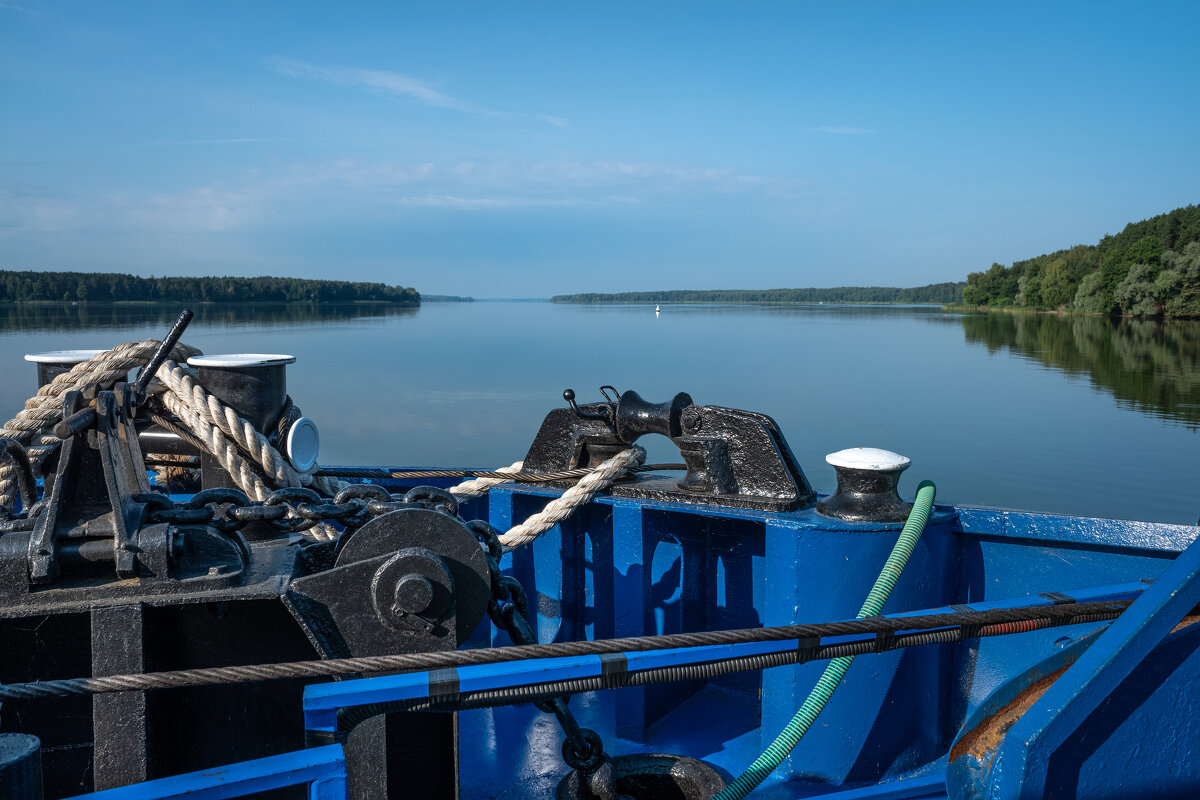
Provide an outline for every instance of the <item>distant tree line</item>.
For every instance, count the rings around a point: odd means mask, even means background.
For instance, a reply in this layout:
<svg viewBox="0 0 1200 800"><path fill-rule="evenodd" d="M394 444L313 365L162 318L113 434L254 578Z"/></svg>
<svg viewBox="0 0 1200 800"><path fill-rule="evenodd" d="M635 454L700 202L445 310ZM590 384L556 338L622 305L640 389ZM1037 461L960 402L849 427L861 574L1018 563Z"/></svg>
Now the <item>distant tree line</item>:
<svg viewBox="0 0 1200 800"><path fill-rule="evenodd" d="M1190 205L1125 227L1120 234L1105 236L1097 245L1081 245L1013 263L1009 268L995 263L986 271L969 274L962 302L976 306L1009 306L1137 316L1200 316L1200 206Z"/></svg>
<svg viewBox="0 0 1200 800"><path fill-rule="evenodd" d="M558 295L551 298L551 302L568 303L875 303L902 304L952 304L962 302L965 282L933 284L910 288L880 287L850 287L741 290L679 290L614 293L593 293Z"/></svg>
<svg viewBox="0 0 1200 800"><path fill-rule="evenodd" d="M413 305L420 304L421 296L415 289L378 283L263 277L156 277L144 278L126 274L102 273L15 271L0 270L0 302L72 301L111 302L139 301L178 302L297 302L336 303L371 301Z"/></svg>

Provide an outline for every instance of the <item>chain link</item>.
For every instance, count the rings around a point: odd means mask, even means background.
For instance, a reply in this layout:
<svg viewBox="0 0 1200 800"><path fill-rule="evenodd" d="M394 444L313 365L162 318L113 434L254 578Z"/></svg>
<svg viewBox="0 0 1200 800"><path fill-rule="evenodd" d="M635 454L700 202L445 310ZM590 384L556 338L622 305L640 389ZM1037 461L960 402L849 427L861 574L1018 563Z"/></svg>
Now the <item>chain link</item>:
<svg viewBox="0 0 1200 800"><path fill-rule="evenodd" d="M539 643L530 625L528 596L522 584L514 577L502 574L499 564L503 549L495 529L482 519L465 523L485 548L491 587L491 596L487 610L489 617L497 628L505 631L514 645L534 645ZM539 710L555 715L564 733L562 756L567 765L581 772L590 772L599 767L605 758L602 740L595 731L581 727L568 706L569 695L533 703Z"/></svg>
<svg viewBox="0 0 1200 800"><path fill-rule="evenodd" d="M435 487L418 487L401 496L389 494L384 488L371 484L356 484L341 490L331 501L306 488L288 487L273 491L263 502L253 501L241 490L230 488L217 488L201 491L180 505L164 494L151 492L134 494L131 499L149 506L149 522L179 525L207 525L227 534L253 523L264 523L281 532L290 533L307 530L323 522L339 524L346 528L357 528L379 515L403 508L426 508L457 516L457 501L449 493Z"/></svg>
<svg viewBox="0 0 1200 800"><path fill-rule="evenodd" d="M134 494L131 499L149 506L149 522L182 525L206 525L230 535L252 523L264 523L282 532L299 532L323 522L335 522L347 528L357 528L378 515L405 508L423 508L458 517L458 500L444 489L427 486L415 487L399 497L374 484L359 484L344 488L331 501L306 488L287 487L274 491L262 502L252 501L244 492L233 488L212 488L195 494L186 503L177 504L164 494L153 492ZM499 564L504 551L495 528L481 519L465 523L484 547L490 582L489 617L498 629L505 631L515 646L539 644L529 621L529 597L516 577L502 574ZM602 740L594 731L581 727L567 705L568 696L537 702L536 708L555 715L565 734L562 751L564 761L573 768L585 772L595 770L605 759Z"/></svg>

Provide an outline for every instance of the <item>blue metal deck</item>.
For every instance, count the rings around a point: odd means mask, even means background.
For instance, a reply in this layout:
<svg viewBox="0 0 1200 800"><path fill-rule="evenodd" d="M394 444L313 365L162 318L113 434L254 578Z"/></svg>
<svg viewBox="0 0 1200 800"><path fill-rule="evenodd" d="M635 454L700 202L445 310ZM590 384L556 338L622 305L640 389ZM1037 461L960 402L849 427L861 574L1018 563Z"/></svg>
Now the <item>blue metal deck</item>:
<svg viewBox="0 0 1200 800"><path fill-rule="evenodd" d="M1063 592L1078 601L1142 595L1131 611L1097 637L1101 622L883 653L858 659L814 728L755 797L917 798L946 796L959 797L974 796L981 779L994 788L989 797L1030 797L1057 790L1063 767L1054 760L1068 743L1079 752L1125 746L1154 726L1131 728L1128 721L1106 721L1107 740L1091 742L1085 733L1108 696L1134 685L1144 696L1126 717L1158 713L1172 734L1172 753L1185 764L1172 773L1154 765L1136 770L1144 781L1178 773L1177 787L1196 781L1190 758L1200 739L1176 708L1191 710L1197 693L1179 683L1194 661L1194 635L1167 635L1200 599L1200 548L1177 560L1200 530L1187 526L938 506L886 609L889 614L1053 602L1038 593ZM505 556L502 567L525 585L533 607L533 628L542 643L793 624L852 618L892 546L900 524L845 523L807 510L779 513L601 497L537 541ZM576 695L570 702L581 724L600 732L610 753L673 752L700 758L736 775L770 742L806 696L825 665L816 662L709 679ZM460 712L459 724L462 797L548 797L566 770L559 755L560 731L549 717L527 705ZM953 743L996 708L1060 662L1071 669L1024 716L1000 749L990 775L946 760ZM310 730L332 731L334 711L340 706L430 695L427 672L314 685L305 694L306 725ZM599 658L592 656L459 669L460 688L495 688L598 673ZM507 485L461 505L464 518L483 518L502 531L541 508L559 492ZM1178 643L1159 692L1145 673L1144 656L1166 637ZM692 663L713 655L687 650L630 654L630 670L639 664ZM1089 765L1070 763L1088 791L1116 796ZM485 623L465 647L508 646L506 635ZM338 798L332 773L313 782L313 797ZM143 784L144 793L100 793L97 799L174 797ZM771 652L794 642L723 646L722 651ZM303 752L329 766L338 760L331 748ZM263 759L252 768L274 769L291 762ZM202 797L230 797L211 786ZM409 483L382 481L393 492Z"/></svg>

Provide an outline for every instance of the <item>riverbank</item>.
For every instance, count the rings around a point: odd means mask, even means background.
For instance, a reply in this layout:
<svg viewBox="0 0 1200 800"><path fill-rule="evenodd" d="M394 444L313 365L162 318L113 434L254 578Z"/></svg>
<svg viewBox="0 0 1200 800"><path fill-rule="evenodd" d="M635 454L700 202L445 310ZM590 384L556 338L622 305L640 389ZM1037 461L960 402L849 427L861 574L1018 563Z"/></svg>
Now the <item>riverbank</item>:
<svg viewBox="0 0 1200 800"><path fill-rule="evenodd" d="M942 306L943 310L954 312L999 312L1017 314L1052 315L1062 317L1104 317L1114 319L1159 320L1175 320L1186 321L1200 319L1200 315L1169 315L1165 314L1145 315L1096 312L1087 312L1064 308L1053 309L1043 308L1031 308L1019 306L994 306L953 304Z"/></svg>
<svg viewBox="0 0 1200 800"><path fill-rule="evenodd" d="M413 288L374 282L358 282L263 276L254 277L222 276L181 277L177 276L143 277L126 274L17 270L0 270L0 302L26 303L39 301L72 303L95 302L113 303L128 302L200 303L205 302L235 303L244 302L328 302L347 303L371 301L403 305L420 305L421 295Z"/></svg>
<svg viewBox="0 0 1200 800"><path fill-rule="evenodd" d="M899 304L904 305L922 304L937 305L960 302L966 282L933 284L910 288L870 286L849 286L818 288L721 289L705 290L688 289L609 293L588 293L557 295L550 298L551 303L606 303L781 303L804 304L841 303Z"/></svg>

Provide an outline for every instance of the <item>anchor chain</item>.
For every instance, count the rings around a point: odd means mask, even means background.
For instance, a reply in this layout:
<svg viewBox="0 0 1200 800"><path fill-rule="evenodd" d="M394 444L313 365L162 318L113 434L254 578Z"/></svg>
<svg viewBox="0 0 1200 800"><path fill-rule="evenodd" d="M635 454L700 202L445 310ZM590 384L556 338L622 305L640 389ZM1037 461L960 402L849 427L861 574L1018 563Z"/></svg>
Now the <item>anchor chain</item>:
<svg viewBox="0 0 1200 800"><path fill-rule="evenodd" d="M485 549L491 585L491 596L487 610L490 619L496 627L506 632L514 645L535 645L539 643L528 622L529 602L524 587L515 577L501 574L499 565L504 549L494 528L483 520L467 521L467 527L479 538ZM567 765L581 772L591 772L603 763L605 756L602 739L594 730L581 727L568 706L569 694L535 702L535 706L541 711L554 714L564 734L562 757Z"/></svg>
<svg viewBox="0 0 1200 800"><path fill-rule="evenodd" d="M286 487L272 492L262 501L251 500L243 491L232 488L213 488L196 493L186 503L176 503L163 493L147 492L134 494L131 500L150 506L149 522L182 525L207 525L225 533L239 530L252 523L263 522L282 533L295 533L309 529L323 522L336 522L347 528L357 528L376 516L404 508L426 508L457 516L457 501L447 491L434 487L417 487L402 495L392 495L381 487L369 484L354 484L340 491L331 501L306 488Z"/></svg>

